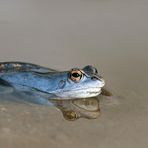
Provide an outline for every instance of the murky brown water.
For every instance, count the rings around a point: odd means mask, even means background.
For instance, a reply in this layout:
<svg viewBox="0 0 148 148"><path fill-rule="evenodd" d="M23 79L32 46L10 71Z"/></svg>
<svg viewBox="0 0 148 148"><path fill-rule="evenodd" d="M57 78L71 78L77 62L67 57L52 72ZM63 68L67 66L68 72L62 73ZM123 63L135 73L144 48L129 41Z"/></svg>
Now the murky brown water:
<svg viewBox="0 0 148 148"><path fill-rule="evenodd" d="M0 0L0 61L24 61L34 63L61 70L70 69L73 67L82 67L89 64L95 66L105 78L107 86L115 96L111 97L101 97L100 102L101 116L96 119L90 120L82 118L73 122L69 122L62 117L62 113L54 107L49 108L44 106L34 105L4 100L0 102L0 147L14 148L27 147L36 148L45 147L80 147L85 148L90 147L131 148L131 147L138 148L147 148L148 144L147 140L148 134L148 121L147 117L148 111L148 96L147 94L148 82L147 78L148 74L147 66L148 62L148 21L147 17L148 9L148 2L143 0L127 1L66 1L62 1L30 0L6 0L8 1Z"/></svg>

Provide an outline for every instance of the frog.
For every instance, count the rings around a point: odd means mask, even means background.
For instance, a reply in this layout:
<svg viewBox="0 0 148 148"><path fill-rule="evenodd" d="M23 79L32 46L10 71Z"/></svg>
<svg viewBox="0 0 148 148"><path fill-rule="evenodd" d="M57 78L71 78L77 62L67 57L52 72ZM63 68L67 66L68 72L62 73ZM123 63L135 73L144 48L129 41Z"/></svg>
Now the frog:
<svg viewBox="0 0 148 148"><path fill-rule="evenodd" d="M15 91L21 93L19 94L24 94L29 97L32 101L37 103L42 104L48 105L50 99L63 100L70 100L84 98L89 98L97 96L101 94L101 90L104 86L105 85L105 81L99 73L95 67L88 65L81 69L82 68L73 68L69 70L65 71L59 71L34 64L22 62L2 62L4 63L0 63L0 92L4 93L11 92Z"/></svg>

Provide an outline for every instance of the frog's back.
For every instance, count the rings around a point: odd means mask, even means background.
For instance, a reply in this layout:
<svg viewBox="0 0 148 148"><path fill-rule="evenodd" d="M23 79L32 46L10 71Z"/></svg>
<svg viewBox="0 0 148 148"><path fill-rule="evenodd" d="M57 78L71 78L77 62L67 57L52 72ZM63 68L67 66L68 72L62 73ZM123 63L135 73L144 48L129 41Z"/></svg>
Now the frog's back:
<svg viewBox="0 0 148 148"><path fill-rule="evenodd" d="M37 65L29 63L17 62L2 62L4 63L0 63L0 85L3 86L11 86L15 88L19 88L23 87L24 90L24 88L31 89L36 89L38 90L47 92L50 86L51 86L54 88L53 86L55 85L51 85L53 79L50 79L50 77L48 77L57 71L52 69L47 68Z"/></svg>
<svg viewBox="0 0 148 148"><path fill-rule="evenodd" d="M5 73L16 72L20 72L24 71L22 72L27 72L29 71L43 73L54 72L57 70L46 68L47 67L43 67L39 65L28 63L13 61L15 62L1 62L0 65L0 74Z"/></svg>

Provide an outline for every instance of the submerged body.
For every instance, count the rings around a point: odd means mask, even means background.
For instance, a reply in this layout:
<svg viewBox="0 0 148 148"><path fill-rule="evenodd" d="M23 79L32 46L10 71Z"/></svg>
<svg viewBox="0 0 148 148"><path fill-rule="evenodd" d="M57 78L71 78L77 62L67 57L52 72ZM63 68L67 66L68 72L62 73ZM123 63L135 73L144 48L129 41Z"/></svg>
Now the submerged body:
<svg viewBox="0 0 148 148"><path fill-rule="evenodd" d="M16 62L6 62L4 63L0 63L0 92L5 93L9 92L8 90L16 91L26 95L30 97L30 99L34 100L34 102L37 102L41 104L48 104L50 98L51 99L62 99L60 100L68 99L85 98L94 97L100 94L101 93L101 89L105 84L105 83L101 76L100 76L95 68L91 66L87 66L82 69L76 68L74 68L69 71L65 71L61 72L51 69L28 63Z"/></svg>

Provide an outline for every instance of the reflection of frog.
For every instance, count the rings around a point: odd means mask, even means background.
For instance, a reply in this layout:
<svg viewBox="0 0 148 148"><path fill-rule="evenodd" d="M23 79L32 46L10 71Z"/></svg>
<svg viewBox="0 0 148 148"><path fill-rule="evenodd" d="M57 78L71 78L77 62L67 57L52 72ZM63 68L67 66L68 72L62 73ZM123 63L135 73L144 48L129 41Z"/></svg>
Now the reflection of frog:
<svg viewBox="0 0 148 148"><path fill-rule="evenodd" d="M87 99L83 99L67 100L52 100L52 101L50 100L55 106L61 110L65 119L70 120L72 121L77 119L82 118L94 119L98 117L100 113L99 104L99 100L96 98L85 98Z"/></svg>
<svg viewBox="0 0 148 148"><path fill-rule="evenodd" d="M73 121L80 118L95 119L99 117L100 113L99 103L99 99L96 97L92 97L94 98L77 99L73 100L50 100L56 107L60 109L63 114L63 115L66 120ZM104 88L103 89L103 90L101 94L102 95L106 96L110 96L112 95L109 91Z"/></svg>

